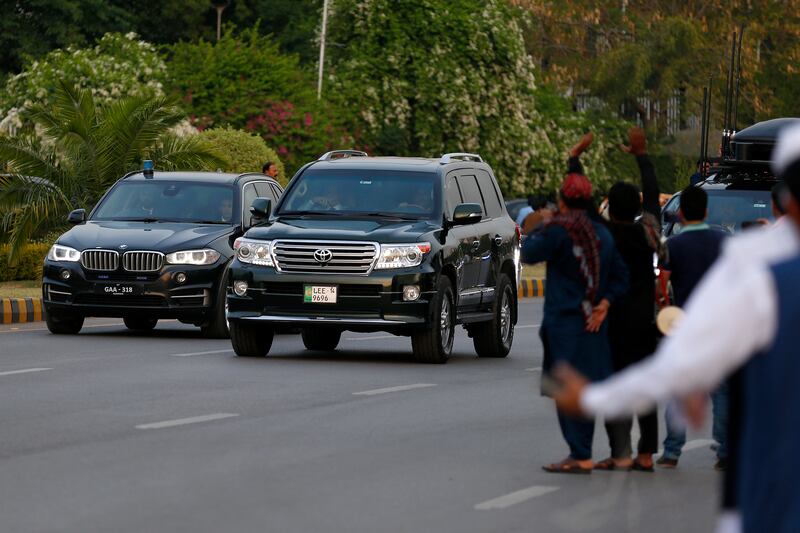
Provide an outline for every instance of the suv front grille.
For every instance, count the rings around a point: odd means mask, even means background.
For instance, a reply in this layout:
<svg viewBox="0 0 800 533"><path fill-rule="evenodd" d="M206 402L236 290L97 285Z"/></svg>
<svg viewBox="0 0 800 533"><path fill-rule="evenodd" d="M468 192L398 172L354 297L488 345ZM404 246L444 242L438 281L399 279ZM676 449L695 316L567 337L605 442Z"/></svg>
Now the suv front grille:
<svg viewBox="0 0 800 533"><path fill-rule="evenodd" d="M112 271L117 270L119 263L119 255L117 251L111 250L84 250L81 255L81 263L86 270L101 271Z"/></svg>
<svg viewBox="0 0 800 533"><path fill-rule="evenodd" d="M375 243L336 241L274 241L272 252L278 271L289 273L320 273L366 275L371 272L379 251L379 245ZM320 255L323 259L328 257L328 261L320 261Z"/></svg>
<svg viewBox="0 0 800 533"><path fill-rule="evenodd" d="M163 263L164 256L161 252L147 251L128 251L123 254L123 267L126 271L133 272L152 272L160 270Z"/></svg>

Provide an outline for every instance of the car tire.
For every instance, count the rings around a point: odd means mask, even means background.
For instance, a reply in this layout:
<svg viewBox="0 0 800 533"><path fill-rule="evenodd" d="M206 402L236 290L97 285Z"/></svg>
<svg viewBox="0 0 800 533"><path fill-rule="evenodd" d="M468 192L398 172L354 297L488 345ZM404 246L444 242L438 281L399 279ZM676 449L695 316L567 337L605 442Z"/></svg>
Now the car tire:
<svg viewBox="0 0 800 533"><path fill-rule="evenodd" d="M208 322L201 326L201 331L204 337L219 339L229 338L230 335L226 312L227 283L228 277L228 268L226 268L220 278L218 285L214 302L216 306L212 312L212 316Z"/></svg>
<svg viewBox="0 0 800 533"><path fill-rule="evenodd" d="M437 286L437 291L432 302L432 311L433 323L430 328L412 333L412 344L414 357L418 362L432 364L441 364L446 363L451 353L455 334L455 326L456 310L451 281L445 276L440 276Z"/></svg>
<svg viewBox="0 0 800 533"><path fill-rule="evenodd" d="M126 327L130 330L143 332L152 330L156 327L158 320L157 318L138 317L124 317L123 320Z"/></svg>
<svg viewBox="0 0 800 533"><path fill-rule="evenodd" d="M46 324L48 329L52 334L67 335L73 335L79 333L84 323L84 317L65 317L53 312L46 312L45 314Z"/></svg>
<svg viewBox="0 0 800 533"><path fill-rule="evenodd" d="M315 330L307 329L303 329L301 335L303 343L307 350L316 351L334 351L337 347L341 339L342 331L340 330L319 329Z"/></svg>
<svg viewBox="0 0 800 533"><path fill-rule="evenodd" d="M492 320L471 326L470 331L477 356L484 358L505 358L511 350L514 335L515 305L515 295L512 283L506 274L501 274L496 290L497 297L494 303Z"/></svg>
<svg viewBox="0 0 800 533"><path fill-rule="evenodd" d="M271 328L267 328L262 325L237 322L230 322L230 337L232 346L237 356L244 357L264 357L269 353L274 337L274 332Z"/></svg>

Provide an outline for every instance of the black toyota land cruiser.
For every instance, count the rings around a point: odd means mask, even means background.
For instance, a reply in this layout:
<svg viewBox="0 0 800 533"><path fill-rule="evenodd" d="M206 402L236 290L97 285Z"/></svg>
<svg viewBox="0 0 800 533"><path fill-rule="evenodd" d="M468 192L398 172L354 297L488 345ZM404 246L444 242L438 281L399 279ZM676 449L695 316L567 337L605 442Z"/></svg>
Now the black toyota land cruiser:
<svg viewBox="0 0 800 533"><path fill-rule="evenodd" d="M233 243L251 225L249 206L256 197L277 199L282 191L278 183L262 174L230 174L203 172L159 172L149 169L126 175L110 188L88 217L83 209L72 211L68 220L76 226L59 237L46 258L43 270L43 298L49 331L59 334L79 333L85 317L121 317L128 328L135 330L152 330L160 318L172 318L199 326L208 337L228 337L225 315L226 268L234 254Z"/></svg>
<svg viewBox="0 0 800 533"><path fill-rule="evenodd" d="M516 288L519 270L519 229L509 217L491 168L474 154L448 154L436 159L367 156L364 152L332 151L300 169L273 210L270 202L257 200L251 211L263 220L234 243L238 253L230 268L232 289L228 296L228 315L234 351L241 356L266 356L276 331L301 328L303 342L309 350L335 350L344 330L364 332L383 331L412 337L413 352L418 362L445 363L452 350L455 325L462 324L473 339L476 351L480 357L505 357L511 348L517 315Z"/></svg>

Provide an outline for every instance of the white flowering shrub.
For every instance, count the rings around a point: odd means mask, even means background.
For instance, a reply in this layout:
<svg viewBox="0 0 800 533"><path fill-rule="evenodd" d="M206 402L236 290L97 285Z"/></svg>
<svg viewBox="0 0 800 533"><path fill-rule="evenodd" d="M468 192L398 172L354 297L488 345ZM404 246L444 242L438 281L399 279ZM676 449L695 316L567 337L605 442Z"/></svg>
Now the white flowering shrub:
<svg viewBox="0 0 800 533"><path fill-rule="evenodd" d="M89 90L97 103L108 103L124 97L143 95L159 96L163 95L162 82L166 74L166 65L153 44L140 40L135 33L107 33L92 47L87 48L69 47L52 51L41 59L28 64L24 71L9 78L4 88L0 90L0 131L13 134L24 125L20 115L33 105L49 105L61 79L81 89Z"/></svg>
<svg viewBox="0 0 800 533"><path fill-rule="evenodd" d="M586 127L587 118L564 106L544 111L537 108L535 66L526 50L516 14L501 0L336 0L332 17L331 42L335 42L328 95L357 116L364 143L377 154L437 156L446 152L479 152L493 167L506 197L557 188L565 172L567 148L576 142ZM617 132L611 140L598 139L598 144L584 158L587 173L601 189L616 179L605 165L605 153L622 137Z"/></svg>

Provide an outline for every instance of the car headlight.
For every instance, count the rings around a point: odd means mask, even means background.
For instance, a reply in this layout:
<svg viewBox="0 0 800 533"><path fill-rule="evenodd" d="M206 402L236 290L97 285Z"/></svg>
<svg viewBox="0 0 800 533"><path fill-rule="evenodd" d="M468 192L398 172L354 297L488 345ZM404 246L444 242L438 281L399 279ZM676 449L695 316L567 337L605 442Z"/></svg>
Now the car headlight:
<svg viewBox="0 0 800 533"><path fill-rule="evenodd" d="M191 265L210 265L214 263L219 259L220 255L218 251L211 249L203 249L201 250L190 250L174 252L166 255L165 259L168 264Z"/></svg>
<svg viewBox="0 0 800 533"><path fill-rule="evenodd" d="M380 248L380 254L375 269L387 269L402 268L418 266L422 261L426 253L430 252L432 246L426 242L425 243L407 244L382 244Z"/></svg>
<svg viewBox="0 0 800 533"><path fill-rule="evenodd" d="M273 260L270 251L271 241L265 241L242 238L237 238L234 244L234 248L237 253L237 257L240 262L262 266L274 266Z"/></svg>
<svg viewBox="0 0 800 533"><path fill-rule="evenodd" d="M57 244L54 244L49 251L47 257L50 261L73 262L78 262L80 259L80 252L73 248Z"/></svg>

